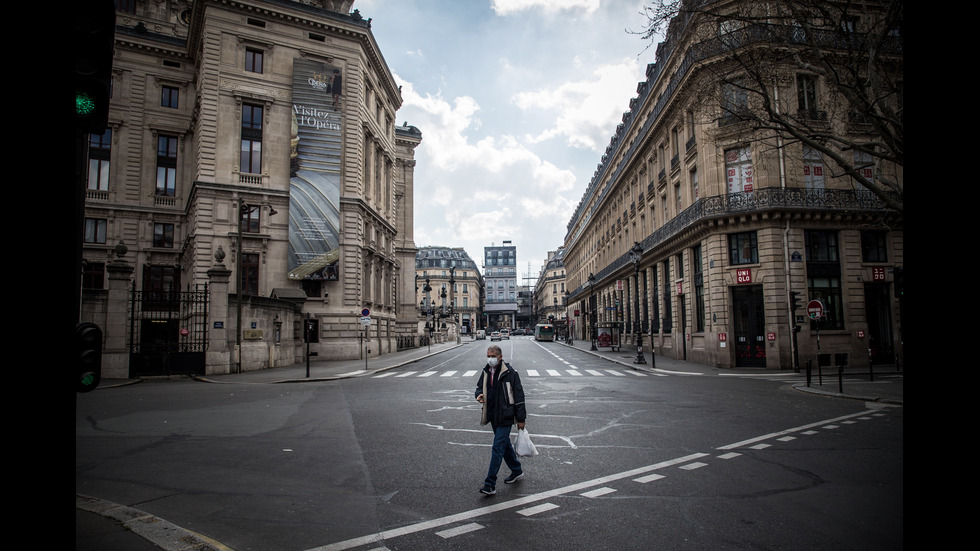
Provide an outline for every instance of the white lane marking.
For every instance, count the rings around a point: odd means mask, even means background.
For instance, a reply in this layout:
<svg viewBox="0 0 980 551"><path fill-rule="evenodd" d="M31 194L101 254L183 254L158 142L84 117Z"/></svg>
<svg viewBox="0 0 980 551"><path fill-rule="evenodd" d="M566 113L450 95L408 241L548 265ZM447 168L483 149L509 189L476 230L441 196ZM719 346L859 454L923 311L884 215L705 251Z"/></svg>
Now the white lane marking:
<svg viewBox="0 0 980 551"><path fill-rule="evenodd" d="M598 376L604 376L604 374L596 370L588 369L586 369L587 372L593 375Z"/></svg>
<svg viewBox="0 0 980 551"><path fill-rule="evenodd" d="M465 377L471 377L475 375L479 372L476 370L469 370L471 371L467 371L462 375Z"/></svg>
<svg viewBox="0 0 980 551"><path fill-rule="evenodd" d="M610 370L604 370L616 376L623 377L627 376L626 375L618 371Z"/></svg>
<svg viewBox="0 0 980 551"><path fill-rule="evenodd" d="M707 464L702 462L694 462L689 464L688 464L678 467L681 469L688 470L692 470L707 466Z"/></svg>
<svg viewBox="0 0 980 551"><path fill-rule="evenodd" d="M438 532L435 534L445 539L471 532L484 528L482 525L475 523L470 523L450 529Z"/></svg>
<svg viewBox="0 0 980 551"><path fill-rule="evenodd" d="M627 370L626 373L632 375L638 376L640 377L644 377L648 376L648 375L635 371L631 370Z"/></svg>
<svg viewBox="0 0 980 551"><path fill-rule="evenodd" d="M659 474L653 474L645 476L634 479L635 482L642 483L646 483L664 478L666 476Z"/></svg>
<svg viewBox="0 0 980 551"><path fill-rule="evenodd" d="M736 452L728 452L730 453L723 454L719 456L717 456L721 459L731 459L739 456L743 454L741 454Z"/></svg>
<svg viewBox="0 0 980 551"><path fill-rule="evenodd" d="M449 377L455 374L458 371L448 371L443 373L439 376L444 377Z"/></svg>
<svg viewBox="0 0 980 551"><path fill-rule="evenodd" d="M475 518L500 511L511 509L546 500L556 496L577 492L618 480L632 477L677 464L686 463L709 454L696 453L690 455L598 478L535 494L529 495L508 501L498 502L492 505L405 526L314 548L307 551L336 551L358 547L373 543L382 543L388 539L444 526ZM549 509L557 507L547 503Z"/></svg>
<svg viewBox="0 0 980 551"><path fill-rule="evenodd" d="M526 372L529 376L534 377L540 376L537 370L527 370Z"/></svg>
<svg viewBox="0 0 980 551"><path fill-rule="evenodd" d="M395 373L390 372L386 372L384 373L378 374L373 376L372 378L382 378L390 376L394 374Z"/></svg>
<svg viewBox="0 0 980 551"><path fill-rule="evenodd" d="M418 372L414 371L409 371L400 374L396 376L396 378L407 377Z"/></svg>
<svg viewBox="0 0 980 551"><path fill-rule="evenodd" d="M530 516L560 507L557 505L549 503L545 503L540 505L521 510L515 511L519 514L526 516Z"/></svg>
<svg viewBox="0 0 980 551"><path fill-rule="evenodd" d="M846 419L866 415L866 412L859 412L832 419L825 420L769 434L722 446L715 449L724 450L728 450L747 446L754 443L775 438L789 434L800 432L804 434L813 434L816 432L808 430L817 427L823 426L829 423L839 422Z"/></svg>
<svg viewBox="0 0 980 551"><path fill-rule="evenodd" d="M607 494L612 493L617 491L614 488L604 487L579 494L585 497L593 498L601 496Z"/></svg>
<svg viewBox="0 0 980 551"><path fill-rule="evenodd" d="M556 376L561 376L559 372L556 370L546 370L549 375Z"/></svg>
<svg viewBox="0 0 980 551"><path fill-rule="evenodd" d="M430 371L419 374L419 377L428 377L436 374L438 372L434 371Z"/></svg>
<svg viewBox="0 0 980 551"><path fill-rule="evenodd" d="M573 376L581 376L583 375L579 372L575 370L566 370L567 373Z"/></svg>
<svg viewBox="0 0 980 551"><path fill-rule="evenodd" d="M373 543L382 543L387 539L440 527L459 522L545 500L550 498L605 485L618 480L635 477L671 466L688 463L708 455L707 453L696 453L685 456L613 474L535 494L530 495L480 508L397 528L310 549L309 551L335 551L354 548ZM816 427L867 414L864 411L852 414L809 424L721 446L715 449L728 450L746 446L750 444L797 432L814 432L807 430ZM656 479L650 476L645 476L640 478L648 481ZM558 506L546 504L547 508L542 510L549 510ZM724 454L731 458L733 454Z"/></svg>

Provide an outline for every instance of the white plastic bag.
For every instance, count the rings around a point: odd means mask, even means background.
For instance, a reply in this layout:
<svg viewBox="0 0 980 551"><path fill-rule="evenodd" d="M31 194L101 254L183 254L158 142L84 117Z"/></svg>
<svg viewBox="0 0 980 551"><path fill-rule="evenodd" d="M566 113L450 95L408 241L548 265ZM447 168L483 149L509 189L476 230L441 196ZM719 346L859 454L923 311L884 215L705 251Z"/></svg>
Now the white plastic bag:
<svg viewBox="0 0 980 551"><path fill-rule="evenodd" d="M518 431L515 449L516 453L521 456L533 456L539 454L532 442L526 429L521 429Z"/></svg>

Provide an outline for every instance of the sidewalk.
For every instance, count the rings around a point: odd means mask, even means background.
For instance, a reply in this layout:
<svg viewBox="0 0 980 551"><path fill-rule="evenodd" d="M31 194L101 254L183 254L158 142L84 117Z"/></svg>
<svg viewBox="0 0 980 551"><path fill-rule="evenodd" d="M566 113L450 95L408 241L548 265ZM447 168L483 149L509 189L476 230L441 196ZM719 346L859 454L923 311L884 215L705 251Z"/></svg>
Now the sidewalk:
<svg viewBox="0 0 980 551"><path fill-rule="evenodd" d="M705 376L759 377L771 378L784 377L798 391L833 397L899 405L903 405L904 395L904 371L896 371L893 366L875 367L872 373L868 368L845 367L840 376L836 367L823 368L821 373L815 368L811 369L810 386L806 385L806 373L803 368L798 374L792 370L774 370L759 368L720 368L669 358L659 355L652 359L649 352L644 353L645 364L633 364L637 356L635 348L628 345L615 351L608 347L601 347L596 351L591 350L591 340L576 340L570 345L562 341L557 341L566 346L573 346L577 349L636 370L678 375Z"/></svg>
<svg viewBox="0 0 980 551"><path fill-rule="evenodd" d="M238 383L267 384L324 381L355 377L388 370L416 362L426 357L474 343L489 342L463 338L459 344L453 341L399 351L381 356L373 356L367 359L316 361L311 361L308 366L304 363L268 369L246 371L242 373L202 375L192 376L195 380L214 383ZM140 380L122 379L103 379L98 388L105 388L137 383Z"/></svg>

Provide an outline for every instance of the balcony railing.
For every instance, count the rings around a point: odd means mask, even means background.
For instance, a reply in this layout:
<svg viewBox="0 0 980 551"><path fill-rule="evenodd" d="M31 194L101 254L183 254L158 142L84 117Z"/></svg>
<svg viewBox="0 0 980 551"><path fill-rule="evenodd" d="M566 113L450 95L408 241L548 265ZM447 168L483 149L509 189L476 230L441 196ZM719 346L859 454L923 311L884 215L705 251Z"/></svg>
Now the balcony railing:
<svg viewBox="0 0 980 551"><path fill-rule="evenodd" d="M783 188L763 188L750 192L740 192L700 199L642 240L641 245L644 251L649 252L686 229L705 220L737 214L778 210L834 211L889 211L883 201L869 191L827 189ZM629 253L625 253L595 273L596 282L600 281L632 263ZM573 297L589 287L584 284L570 293Z"/></svg>

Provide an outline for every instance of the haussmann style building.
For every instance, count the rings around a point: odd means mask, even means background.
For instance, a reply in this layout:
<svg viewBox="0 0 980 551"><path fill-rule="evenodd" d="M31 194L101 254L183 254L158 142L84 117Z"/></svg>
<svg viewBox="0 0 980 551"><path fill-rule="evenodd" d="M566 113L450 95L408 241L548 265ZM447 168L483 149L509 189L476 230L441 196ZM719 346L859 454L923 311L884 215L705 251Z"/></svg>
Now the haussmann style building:
<svg viewBox="0 0 980 551"><path fill-rule="evenodd" d="M471 337L477 330L482 328L483 296L484 290L483 279L475 261L460 247L423 246L417 251L415 268L416 290L416 300L423 329L422 333L436 340L454 339L458 336Z"/></svg>
<svg viewBox="0 0 980 551"><path fill-rule="evenodd" d="M104 377L186 373L223 373L288 365L305 360L308 349L320 359L360 358L418 344L418 309L414 293L413 190L414 151L423 138L417 128L395 122L402 97L366 19L348 1L290 0L166 0L151 2L119 0L117 6L109 126L104 135L90 135L87 153L82 320L95 322L105 330Z"/></svg>
<svg viewBox="0 0 980 551"><path fill-rule="evenodd" d="M646 353L721 367L789 369L796 367L890 365L901 364L903 270L902 3L866 2L861 10L842 2L683 1L636 92L567 228L564 258L576 339L598 339L601 345L635 346L638 335Z"/></svg>

